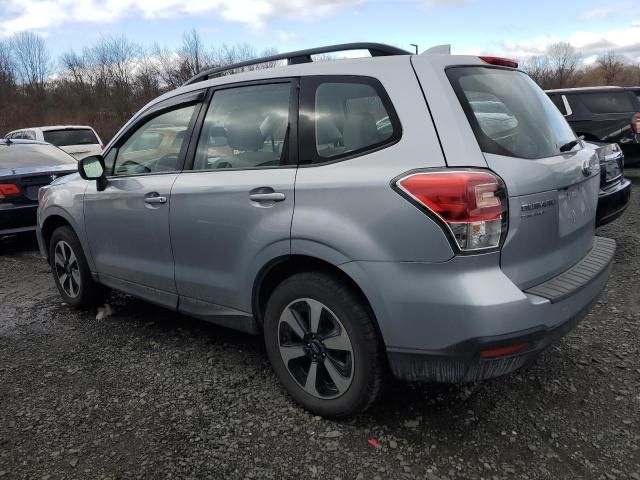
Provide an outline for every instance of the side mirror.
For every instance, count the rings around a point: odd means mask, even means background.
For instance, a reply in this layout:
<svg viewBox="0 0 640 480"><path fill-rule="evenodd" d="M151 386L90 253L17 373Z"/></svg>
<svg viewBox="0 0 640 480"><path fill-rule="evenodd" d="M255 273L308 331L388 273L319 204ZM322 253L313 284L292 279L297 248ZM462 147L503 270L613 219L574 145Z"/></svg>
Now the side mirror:
<svg viewBox="0 0 640 480"><path fill-rule="evenodd" d="M104 158L100 155L86 157L80 160L78 164L78 170L81 177L86 180L96 180L98 192L106 189L106 182Z"/></svg>

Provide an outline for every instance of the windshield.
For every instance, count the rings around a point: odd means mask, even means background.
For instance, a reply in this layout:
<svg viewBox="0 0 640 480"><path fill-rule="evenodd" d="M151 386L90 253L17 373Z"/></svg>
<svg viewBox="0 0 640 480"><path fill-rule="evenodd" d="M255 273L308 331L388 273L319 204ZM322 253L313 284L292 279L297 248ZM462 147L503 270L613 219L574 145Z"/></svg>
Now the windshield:
<svg viewBox="0 0 640 480"><path fill-rule="evenodd" d="M560 112L544 92L524 73L512 70L486 67L454 67L447 70L447 75L459 99L483 152L506 156L530 159L534 159L553 156L561 154L560 147L577 138Z"/></svg>
<svg viewBox="0 0 640 480"><path fill-rule="evenodd" d="M59 149L45 144L25 144L13 143L9 145L5 144L0 144L0 169L8 169L28 167L41 167L62 165L69 164L75 164L76 162L71 156Z"/></svg>
<svg viewBox="0 0 640 480"><path fill-rule="evenodd" d="M95 134L91 129L65 129L63 130L51 130L43 132L44 140L49 143L58 146L87 145L90 144L99 144L99 143Z"/></svg>

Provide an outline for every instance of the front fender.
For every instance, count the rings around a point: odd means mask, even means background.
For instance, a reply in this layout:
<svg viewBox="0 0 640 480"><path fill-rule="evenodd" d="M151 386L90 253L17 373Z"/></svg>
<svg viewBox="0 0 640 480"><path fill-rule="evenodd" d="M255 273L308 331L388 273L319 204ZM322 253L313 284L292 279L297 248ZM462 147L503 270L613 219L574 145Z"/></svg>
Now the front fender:
<svg viewBox="0 0 640 480"><path fill-rule="evenodd" d="M83 182L71 182L57 188L55 186L48 188L40 201L38 212L38 223L37 228L39 237L42 238L42 231L49 222L61 219L65 222L69 224L76 234L80 242L88 264L91 271L95 271L95 266L91 252L84 222L84 210L83 206L84 194L88 183ZM48 246L44 245L44 250L48 250Z"/></svg>

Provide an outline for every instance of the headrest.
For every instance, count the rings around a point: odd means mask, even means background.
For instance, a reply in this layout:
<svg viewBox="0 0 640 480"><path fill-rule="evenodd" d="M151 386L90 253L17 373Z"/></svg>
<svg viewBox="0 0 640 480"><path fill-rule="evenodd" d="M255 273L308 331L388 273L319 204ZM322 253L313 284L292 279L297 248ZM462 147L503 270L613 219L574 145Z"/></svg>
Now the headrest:
<svg viewBox="0 0 640 480"><path fill-rule="evenodd" d="M356 150L379 142L376 123L374 118L370 113L364 112L353 112L348 115L345 122L344 133L344 146L349 150Z"/></svg>
<svg viewBox="0 0 640 480"><path fill-rule="evenodd" d="M331 116L325 115L319 115L316 121L316 141L318 145L323 145L328 144L335 145L342 137L342 136Z"/></svg>
<svg viewBox="0 0 640 480"><path fill-rule="evenodd" d="M261 132L259 119L254 115L249 114L244 110L238 110L231 113L226 125L227 137L228 145L235 150L250 151L257 151L263 147L264 143L264 138Z"/></svg>

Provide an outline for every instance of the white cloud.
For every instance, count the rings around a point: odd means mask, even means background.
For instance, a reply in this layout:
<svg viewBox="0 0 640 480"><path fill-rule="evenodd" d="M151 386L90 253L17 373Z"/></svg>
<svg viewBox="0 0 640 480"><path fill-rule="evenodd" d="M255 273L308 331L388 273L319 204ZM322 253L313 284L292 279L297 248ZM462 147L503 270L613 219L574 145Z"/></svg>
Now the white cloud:
<svg viewBox="0 0 640 480"><path fill-rule="evenodd" d="M631 27L599 32L577 31L564 38L553 36L542 36L516 41L503 41L497 44L491 53L504 55L516 58L522 58L537 55L544 55L549 45L565 40L575 47L586 61L606 52L612 51L620 55L624 55L633 61L640 61L640 41L637 28Z"/></svg>
<svg viewBox="0 0 640 480"><path fill-rule="evenodd" d="M329 15L339 8L352 7L371 0L8 0L7 0L3 8L3 19L0 19L0 35L10 35L23 31L39 31L72 22L83 22L102 23L116 20L122 17L140 15L146 18L167 18L185 14L195 14L210 13L218 14L225 20L237 22L256 28L262 27L270 18L283 16L309 20Z"/></svg>
<svg viewBox="0 0 640 480"><path fill-rule="evenodd" d="M598 8L595 8L584 12L580 14L580 18L583 19L590 20L607 18L613 15L616 11L615 9L608 7L602 7Z"/></svg>

